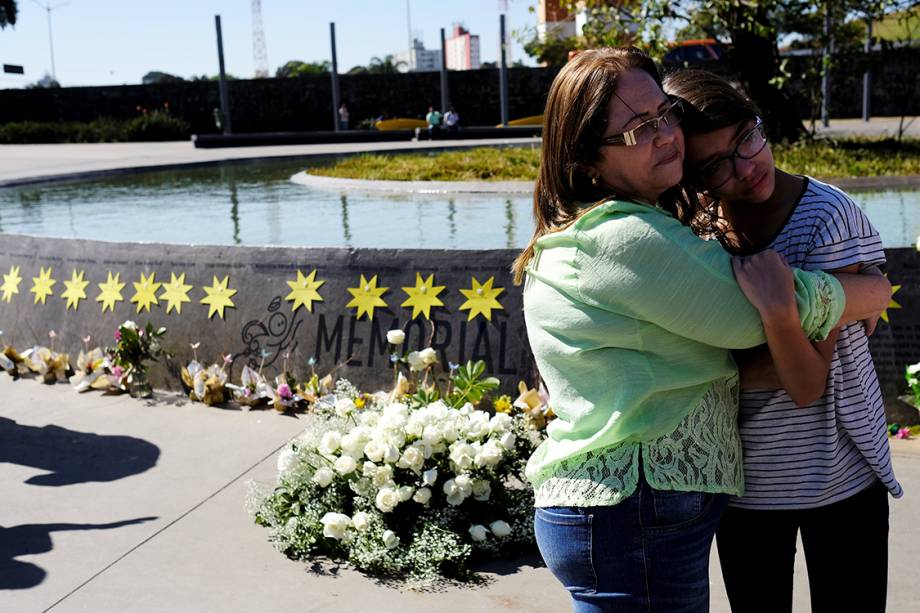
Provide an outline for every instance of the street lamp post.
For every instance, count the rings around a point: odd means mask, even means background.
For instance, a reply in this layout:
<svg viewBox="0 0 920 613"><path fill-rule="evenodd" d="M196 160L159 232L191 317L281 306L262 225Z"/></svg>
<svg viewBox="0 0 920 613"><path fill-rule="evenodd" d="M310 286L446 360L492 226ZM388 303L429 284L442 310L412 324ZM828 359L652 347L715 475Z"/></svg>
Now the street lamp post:
<svg viewBox="0 0 920 613"><path fill-rule="evenodd" d="M47 15L48 31L51 68L51 75L54 80L57 81L56 76L52 30L52 11L71 3L65 2L55 5L41 3L37 0L33 0L34 3L44 9Z"/></svg>

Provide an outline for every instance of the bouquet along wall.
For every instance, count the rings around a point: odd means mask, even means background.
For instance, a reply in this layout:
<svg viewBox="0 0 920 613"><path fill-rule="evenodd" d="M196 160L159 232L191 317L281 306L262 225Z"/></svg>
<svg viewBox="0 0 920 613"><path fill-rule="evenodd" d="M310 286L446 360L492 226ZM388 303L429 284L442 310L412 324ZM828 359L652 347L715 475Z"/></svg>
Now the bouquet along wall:
<svg viewBox="0 0 920 613"><path fill-rule="evenodd" d="M534 404L535 392L525 389L515 404L506 396L487 401L487 391L495 388L494 381L483 376L484 364L452 365L440 378L433 373L436 360L432 351L393 360L409 365L408 377L397 371L394 391L362 395L348 382L340 379L333 392L314 403L311 426L278 456L278 483L267 492L254 485L249 501L257 523L269 527L277 549L298 560L320 555L346 561L363 572L425 584L443 577L471 578L470 564L478 559L510 556L534 550L532 489L523 479L524 465L535 447L542 440L547 408Z"/></svg>

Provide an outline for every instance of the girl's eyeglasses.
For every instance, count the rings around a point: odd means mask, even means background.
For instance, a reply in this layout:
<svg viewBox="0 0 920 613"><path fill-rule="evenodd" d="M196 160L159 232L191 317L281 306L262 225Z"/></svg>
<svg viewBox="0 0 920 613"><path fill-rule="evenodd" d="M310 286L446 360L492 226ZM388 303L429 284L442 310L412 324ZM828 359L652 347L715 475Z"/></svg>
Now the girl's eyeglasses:
<svg viewBox="0 0 920 613"><path fill-rule="evenodd" d="M634 128L621 133L601 138L601 146L635 146L651 142L658 131L661 123L672 128L679 125L684 115L684 110L682 102L677 100L659 116L645 121Z"/></svg>
<svg viewBox="0 0 920 613"><path fill-rule="evenodd" d="M742 135L731 155L721 157L705 165L694 173L695 183L706 189L717 189L726 183L735 173L735 158L747 160L754 158L763 150L767 143L765 131L761 117L755 117L755 123L753 127Z"/></svg>

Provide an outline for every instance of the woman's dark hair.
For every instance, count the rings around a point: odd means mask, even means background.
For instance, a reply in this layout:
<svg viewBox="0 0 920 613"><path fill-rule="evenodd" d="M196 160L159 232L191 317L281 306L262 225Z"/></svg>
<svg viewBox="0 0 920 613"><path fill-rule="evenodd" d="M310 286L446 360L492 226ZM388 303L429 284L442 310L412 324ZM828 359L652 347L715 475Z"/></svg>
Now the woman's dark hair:
<svg viewBox="0 0 920 613"><path fill-rule="evenodd" d="M536 228L530 243L515 261L512 268L516 284L522 281L525 268L534 255L534 244L543 235L563 229L572 223L587 210L585 203L599 203L614 195L602 185L593 185L587 170L600 159L601 138L605 130L606 110L620 74L633 69L644 70L660 86L661 80L657 67L649 57L635 48L602 48L582 51L566 64L556 76L549 91L543 119L541 161L535 187L533 208ZM678 217L682 217L677 198L663 194L660 204Z"/></svg>
<svg viewBox="0 0 920 613"><path fill-rule="evenodd" d="M694 69L686 69L669 73L663 80L663 88L666 94L683 100L685 112L681 125L685 136L690 136L708 133L762 117L761 111L753 101L726 79L709 71ZM717 229L719 218L710 202L703 203L698 189L693 183L692 170L685 167L684 178L681 183L684 208L694 212L684 221L700 236L719 236Z"/></svg>

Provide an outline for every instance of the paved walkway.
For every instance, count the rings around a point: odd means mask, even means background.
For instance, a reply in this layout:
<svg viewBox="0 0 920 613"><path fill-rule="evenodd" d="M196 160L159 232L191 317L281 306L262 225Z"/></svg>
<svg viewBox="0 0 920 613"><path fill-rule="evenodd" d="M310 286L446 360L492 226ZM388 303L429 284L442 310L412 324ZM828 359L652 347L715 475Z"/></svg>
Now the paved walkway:
<svg viewBox="0 0 920 613"><path fill-rule="evenodd" d="M78 395L66 385L46 386L33 380L13 381L4 374L0 379L0 493L0 612L117 613L205 612L374 611L382 613L498 611L556 612L569 610L567 594L535 557L486 567L487 585L430 593L400 592L346 569L319 575L306 564L286 559L267 542L267 531L251 522L243 507L247 481L273 482L277 450L304 428L306 420L265 411L251 412L204 407L176 396L158 395L156 401L138 401L125 396ZM908 494L891 504L890 613L918 611L920 597L916 583L916 564L920 556L920 442L894 441L895 467ZM716 556L712 558L713 612L728 613ZM795 611L808 611L803 558L799 555L796 577Z"/></svg>
<svg viewBox="0 0 920 613"><path fill-rule="evenodd" d="M875 117L866 122L861 119L830 119L828 128L823 127L819 121L816 126L816 131L818 135L839 137L856 135L876 137L897 137L900 127L901 117ZM904 122L904 136L910 138L920 138L920 117L905 117ZM809 129L811 125L806 125Z"/></svg>

